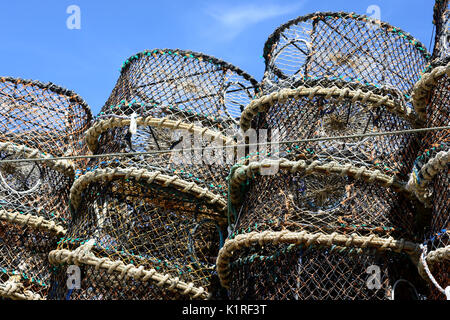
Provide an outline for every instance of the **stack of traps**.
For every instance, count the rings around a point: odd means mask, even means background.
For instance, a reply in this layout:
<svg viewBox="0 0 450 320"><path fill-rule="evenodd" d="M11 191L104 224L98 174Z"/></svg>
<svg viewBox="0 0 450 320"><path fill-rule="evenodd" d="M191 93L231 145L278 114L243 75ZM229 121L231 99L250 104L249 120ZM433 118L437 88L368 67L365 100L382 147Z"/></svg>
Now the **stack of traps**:
<svg viewBox="0 0 450 320"><path fill-rule="evenodd" d="M13 160L0 163L0 298L21 299L45 299L49 291L51 267L47 257L50 250L55 249L58 237L64 235L70 218L69 208L69 190L74 178L75 162L66 160L53 160L52 157L78 155L83 152L82 136L90 123L91 116L89 108L83 100L73 92L49 83L45 84L35 81L4 77L0 79L0 160ZM16 160L36 158L41 161L18 161Z"/></svg>
<svg viewBox="0 0 450 320"><path fill-rule="evenodd" d="M422 127L425 123L414 111L411 100L413 88L431 57L422 44L400 29L356 14L338 13L316 13L292 20L278 28L269 38L264 49L266 69L262 85L263 93L244 109L240 121L241 129L264 129L281 141L296 141L278 146L263 160L260 154L252 153L233 168L230 186L231 213L235 220L232 233L219 253L217 267L221 284L228 288L231 299L368 299L417 298L426 295L427 287L415 268L421 248L414 243L422 242L424 221L423 207L405 187L419 150L421 137L415 133L376 135L385 132L406 130ZM339 136L347 138L320 139Z"/></svg>
<svg viewBox="0 0 450 320"><path fill-rule="evenodd" d="M413 170L408 184L418 197L426 206L431 208L431 221L427 228L424 245L428 253L426 259L429 268L439 287L430 284L430 299L445 299L444 290L450 286L450 230L449 197L450 129L438 131L430 131L424 136L420 153L415 161ZM414 87L413 98L414 107L417 113L426 124L426 127L436 127L449 126L450 104L450 58L449 54L450 42L449 24L450 20L449 1L436 1L434 16L434 22L436 26L436 37L433 55L434 59L427 67L421 78ZM429 277L421 263L420 270L424 277Z"/></svg>
<svg viewBox="0 0 450 320"><path fill-rule="evenodd" d="M0 197L0 298L19 299L400 299L439 298L448 282L449 239L448 190L449 131L407 132L411 129L449 125L448 1L437 0L435 8L436 42L432 58L421 43L399 28L352 13L315 13L295 19L279 27L267 40L264 50L266 69L261 84L236 67L208 55L175 49L159 49L140 52L124 62L119 79L107 101L93 122L88 105L73 92L54 85L20 79L0 78L0 160ZM92 152L95 156L73 160L57 160L52 157L87 155ZM252 143L263 142L265 135L275 143L258 150ZM248 138L244 157L237 160L243 136ZM443 288L429 288L430 271Z"/></svg>
<svg viewBox="0 0 450 320"><path fill-rule="evenodd" d="M175 49L157 49L136 54L125 62L116 85L93 125L86 134L86 141L93 154L130 153L125 157L114 156L91 160L84 169L77 172L77 178L71 189L70 198L74 214L72 223L65 237L59 241L58 249L50 254L50 260L61 268L54 281L59 283L52 299L205 299L217 296L220 287L215 268L217 254L226 236L227 183L226 178L230 166L212 161L204 154L190 156L173 150L207 147L219 142L223 145L235 144L241 110L256 96L258 83L243 71L223 61L203 54ZM65 286L66 265L77 263L81 268L81 290L70 290Z"/></svg>

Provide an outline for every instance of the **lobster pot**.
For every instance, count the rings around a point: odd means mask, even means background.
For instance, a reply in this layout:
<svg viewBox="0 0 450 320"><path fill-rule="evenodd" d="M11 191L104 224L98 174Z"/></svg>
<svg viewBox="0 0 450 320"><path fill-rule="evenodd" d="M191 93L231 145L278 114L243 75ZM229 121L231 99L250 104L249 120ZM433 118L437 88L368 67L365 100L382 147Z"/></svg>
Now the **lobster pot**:
<svg viewBox="0 0 450 320"><path fill-rule="evenodd" d="M309 172L304 169L295 169L295 161L288 167L280 168L277 174L263 175L257 171L248 174L253 174L254 178L239 185L235 175L232 182L231 196L237 221L234 234L244 234L254 231L277 231L288 230L294 232L304 230L314 233L329 233L350 234L355 233L361 236L375 235L382 238L393 237L397 239L403 238L409 240L421 239L421 231L415 220L415 213L418 209L418 203L408 200L405 195L395 192L392 187L384 187L381 181L370 181L341 173L326 172L323 166L319 166Z"/></svg>
<svg viewBox="0 0 450 320"><path fill-rule="evenodd" d="M449 32L450 26L450 19L449 0L436 0L434 8L433 17L433 22L436 28L435 37L435 41L433 53L433 60L443 58L449 55L450 51L450 36Z"/></svg>
<svg viewBox="0 0 450 320"><path fill-rule="evenodd" d="M230 263L229 288L229 299L252 300L402 300L415 300L420 298L426 290L419 276L415 267L405 253L385 252L378 252L374 249L335 248L300 245L274 244L262 247L256 246L235 252Z"/></svg>
<svg viewBox="0 0 450 320"><path fill-rule="evenodd" d="M58 236L45 230L41 231L33 227L10 222L0 219L0 299L26 300L45 299L48 295L50 284L51 266L48 262L47 256L50 251L55 248L58 240Z"/></svg>
<svg viewBox="0 0 450 320"><path fill-rule="evenodd" d="M437 127L448 126L450 123L449 117L450 107L450 59L448 57L433 63L428 67L427 72L423 74L421 79L415 86L413 94L413 101L414 107L417 113L425 122L427 127ZM432 148L441 147L449 143L450 130L437 130L427 132L424 141L422 151Z"/></svg>
<svg viewBox="0 0 450 320"><path fill-rule="evenodd" d="M56 247L56 243L59 236L63 235L70 215L68 208L70 186L73 181L73 167L69 163L49 161L43 162L18 161L0 163L0 297L15 299L43 299L48 294L50 270L47 259L48 252ZM10 143L0 143L0 159L5 160L21 159L25 158L35 154L32 150L23 146L17 146Z"/></svg>
<svg viewBox="0 0 450 320"><path fill-rule="evenodd" d="M83 154L87 149L83 141L84 134L90 124L91 114L89 106L74 92L49 83L45 84L37 81L6 77L0 77L0 142L13 142L13 143L26 146L54 156L69 156Z"/></svg>
<svg viewBox="0 0 450 320"><path fill-rule="evenodd" d="M126 60L122 67L121 74L111 94L100 113L99 120L114 116L131 116L133 112L138 116L151 116L157 118L165 118L190 123L195 123L200 126L216 129L221 132L229 131L236 132L240 114L242 110L254 96L257 91L257 81L240 69L216 58L200 53L175 49L156 49L139 53Z"/></svg>
<svg viewBox="0 0 450 320"><path fill-rule="evenodd" d="M92 129L88 131L86 140L90 149L100 154L123 153L138 153L142 154L91 159L84 172L89 172L97 168L120 167L132 167L159 171L165 174L177 176L184 180L192 182L222 197L227 198L226 179L235 157L235 150L236 142L232 138L222 135L218 131L186 124L180 125L173 121L162 121L158 118L149 117L136 122L136 130L134 134L129 134L130 120L123 120L114 121L114 128L107 129L100 124L100 126L95 125Z"/></svg>
<svg viewBox="0 0 450 320"><path fill-rule="evenodd" d="M74 217L65 238L61 239L56 250L50 253L50 260L57 267L52 279L51 299L155 299L205 299L213 295L218 286L215 280L215 259L221 243L224 223L223 214L226 204L211 197L211 193L202 193L203 189L195 187L185 188L179 179L175 180L159 175L153 176L148 173L116 168L114 172L97 170L89 173L77 179L71 191L71 203L74 207ZM66 287L68 266L75 263L81 267L80 289ZM73 260L66 260L69 254L89 243L91 244L87 254ZM132 267L122 273L122 266ZM146 273L139 276L139 267ZM116 266L110 270L111 262Z"/></svg>
<svg viewBox="0 0 450 320"><path fill-rule="evenodd" d="M409 94L413 86L418 79L430 56L424 45L407 33L384 22L362 15L340 12L319 12L296 18L282 25L275 30L265 43L264 54L266 69L263 80L263 90L269 90L274 86L281 88L291 87L298 80L322 78L338 78L350 81L397 89L405 94Z"/></svg>
<svg viewBox="0 0 450 320"><path fill-rule="evenodd" d="M268 131L269 141L295 141L291 143L279 144L278 148L272 151L272 157L286 158L290 160L305 159L335 161L370 168L401 179L407 180L419 147L419 136L413 133L405 134L378 135L384 132L407 130L419 124L419 120L405 105L403 101L382 90L372 91L362 88L354 89L344 88L341 82L329 82L325 88L313 80L293 90L281 90L252 101L243 112L241 119L241 129L254 128L259 135L263 129ZM304 141L294 142L304 139L324 139L328 140ZM332 139L338 136L348 136L344 139ZM357 137L370 134L374 136Z"/></svg>

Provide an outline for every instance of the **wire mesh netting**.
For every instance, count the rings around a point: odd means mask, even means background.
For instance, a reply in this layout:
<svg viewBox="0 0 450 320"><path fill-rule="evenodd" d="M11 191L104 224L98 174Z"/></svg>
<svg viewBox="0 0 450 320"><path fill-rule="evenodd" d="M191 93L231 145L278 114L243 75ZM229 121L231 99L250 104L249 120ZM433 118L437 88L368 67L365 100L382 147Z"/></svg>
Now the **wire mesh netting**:
<svg viewBox="0 0 450 320"><path fill-rule="evenodd" d="M449 0L436 0L434 8L433 17L433 22L436 28L435 36L435 40L433 54L433 59L439 59L449 55L450 51L450 19Z"/></svg>
<svg viewBox="0 0 450 320"><path fill-rule="evenodd" d="M372 91L344 88L342 82L332 81L327 83L306 81L296 89L275 92L255 100L245 109L241 118L241 128L267 129L269 138L276 136L281 141L293 141L301 139L312 139L330 137L330 140L280 144L278 157L294 160L305 159L327 161L333 160L379 171L406 181L419 148L420 134L376 135L385 132L408 130L419 125L417 118L405 105L401 99L384 90ZM331 139L338 136L357 136L350 139ZM358 137L371 134L375 136Z"/></svg>
<svg viewBox="0 0 450 320"><path fill-rule="evenodd" d="M320 77L338 78L397 89L404 93L409 95L414 84L419 78L421 72L430 58L430 55L422 44L407 33L386 23L365 16L352 13L336 12L319 12L296 18L282 25L273 32L266 42L264 50L266 69L263 82L269 86L292 87L292 83L298 80Z"/></svg>
<svg viewBox="0 0 450 320"><path fill-rule="evenodd" d="M0 142L12 142L29 147L54 156L65 156L78 155L86 149L82 139L91 121L91 112L86 103L74 92L60 87L51 83L44 84L38 81L26 80L8 77L0 77Z"/></svg>
<svg viewBox="0 0 450 320"><path fill-rule="evenodd" d="M74 250L86 241L93 239L95 244L91 252L100 259L107 258L113 261L121 261L126 265L131 264L137 268L152 269L170 279L178 279L197 288L202 287L213 296L218 288L215 272L215 259L223 238L224 219L217 214L217 206L189 192L181 190L172 185L149 183L147 179L140 179L135 176L116 178L93 180L82 192L82 199L76 209L73 221L66 236L59 241L58 250ZM173 290L152 280L145 281L131 277L122 279L119 272L108 272L104 269L99 269L87 264L81 264L81 290L69 291L66 286L66 266L62 264L55 273L52 279L52 299L188 299L190 295L183 295L181 290Z"/></svg>
<svg viewBox="0 0 450 320"><path fill-rule="evenodd" d="M423 282L418 275L416 267L412 263L407 255L393 252L378 252L374 249L358 250L350 248L336 248L332 249L325 247L280 244L261 247L257 246L244 249L234 254L230 266L231 270L230 288L229 293L230 299L255 300L358 300L419 299L427 292Z"/></svg>

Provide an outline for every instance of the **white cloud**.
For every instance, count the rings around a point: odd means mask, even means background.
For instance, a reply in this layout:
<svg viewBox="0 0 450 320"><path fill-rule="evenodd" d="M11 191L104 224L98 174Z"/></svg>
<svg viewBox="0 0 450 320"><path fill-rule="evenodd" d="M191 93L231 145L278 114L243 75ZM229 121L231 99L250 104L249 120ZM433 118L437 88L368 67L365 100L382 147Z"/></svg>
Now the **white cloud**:
<svg viewBox="0 0 450 320"><path fill-rule="evenodd" d="M217 6L211 7L207 9L207 13L216 20L218 21L221 32L222 39L227 40L232 40L247 27L265 20L279 16L288 14L298 10L303 4L299 3L293 5L263 4L248 4L229 7Z"/></svg>

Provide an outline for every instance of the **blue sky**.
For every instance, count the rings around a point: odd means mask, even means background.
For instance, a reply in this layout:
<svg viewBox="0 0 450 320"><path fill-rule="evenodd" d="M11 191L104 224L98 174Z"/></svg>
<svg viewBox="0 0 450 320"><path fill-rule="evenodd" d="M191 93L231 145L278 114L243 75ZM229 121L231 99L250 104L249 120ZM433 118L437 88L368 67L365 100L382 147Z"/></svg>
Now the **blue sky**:
<svg viewBox="0 0 450 320"><path fill-rule="evenodd" d="M277 0L252 0L168 1L136 0L132 1L74 0L7 1L0 0L0 27L1 33L0 76L11 76L52 82L75 91L91 105L93 113L97 114L112 90L119 75L120 66L126 58L145 49L162 48L179 48L203 52L215 56L238 66L260 80L264 70L264 62L261 56L265 41L277 26L295 17L317 11L344 11L364 14L372 4L380 7L381 19L410 33L429 48L432 31L432 16L434 0ZM70 14L65 11L69 5L78 5L81 10L81 30L71 30L66 27L66 21Z"/></svg>

